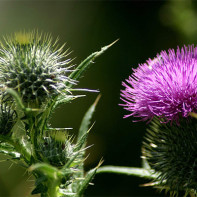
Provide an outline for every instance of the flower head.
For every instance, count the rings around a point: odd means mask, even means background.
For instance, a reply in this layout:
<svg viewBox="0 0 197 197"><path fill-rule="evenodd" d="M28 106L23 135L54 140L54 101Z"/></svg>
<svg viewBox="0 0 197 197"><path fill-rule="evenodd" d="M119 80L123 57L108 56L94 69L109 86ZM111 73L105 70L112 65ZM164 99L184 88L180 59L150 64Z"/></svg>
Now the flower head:
<svg viewBox="0 0 197 197"><path fill-rule="evenodd" d="M61 133L61 135L62 139L58 139L58 131L53 137L53 133L52 136L45 137L42 139L44 140L39 143L38 153L39 152L41 158L52 165L56 166L60 166L58 167L65 165L65 164L70 158L74 153L73 152L73 146L71 143L71 139L70 139L63 133Z"/></svg>
<svg viewBox="0 0 197 197"><path fill-rule="evenodd" d="M142 150L143 156L147 161L156 176L153 180L153 186L155 186L159 189L165 189L171 192L172 196L179 196L178 193L185 192L185 195L179 195L182 196L186 196L191 192L197 194L197 160L196 156L197 144L197 124L196 119L187 117L189 118L179 118L180 126L177 127L176 122L169 123L163 124L156 118L153 119L150 124L145 137Z"/></svg>
<svg viewBox="0 0 197 197"><path fill-rule="evenodd" d="M63 52L63 46L59 48L56 43L52 41L51 35L43 35L36 33L16 33L15 35L8 37L4 39L4 43L1 43L0 56L0 82L2 87L11 88L18 92L22 99L26 103L35 102L39 104L43 102L47 98L52 98L56 95L66 90L66 82L70 81L66 74L69 71L67 65L70 61L70 59L65 60L66 52Z"/></svg>
<svg viewBox="0 0 197 197"><path fill-rule="evenodd" d="M121 105L127 110L131 112L129 115L125 115L125 117L131 116L138 117L142 118L142 120L146 120L151 119L155 116L163 118L167 121L174 120L178 120L179 116L186 117L188 116L190 112L197 112L197 47L191 46L180 48L178 47L176 51L173 49L169 49L168 52L163 51L153 60L149 59L146 63L139 65L138 69L133 69L134 73L124 82L121 84L126 88L121 91L121 98L125 103Z"/></svg>

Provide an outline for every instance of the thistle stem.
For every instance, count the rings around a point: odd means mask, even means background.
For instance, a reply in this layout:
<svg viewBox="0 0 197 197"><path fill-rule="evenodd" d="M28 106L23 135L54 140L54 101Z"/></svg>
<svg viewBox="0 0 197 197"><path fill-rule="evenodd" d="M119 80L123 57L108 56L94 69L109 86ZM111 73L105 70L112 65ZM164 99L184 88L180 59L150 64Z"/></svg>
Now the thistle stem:
<svg viewBox="0 0 197 197"><path fill-rule="evenodd" d="M39 135L38 134L38 130L36 124L37 126L37 121L35 116L31 115L33 116L31 117L29 122L30 126L30 130L31 142L31 149L34 160L35 160L39 159L37 158L37 154L36 151L38 146L37 144L37 140Z"/></svg>
<svg viewBox="0 0 197 197"><path fill-rule="evenodd" d="M55 179L53 180L51 180L48 185L47 197L59 197L58 191L59 185L59 181Z"/></svg>
<svg viewBox="0 0 197 197"><path fill-rule="evenodd" d="M99 168L98 167L97 174L100 173L111 173L122 174L135 176L139 177L148 178L155 178L156 176L156 175L153 171L142 168L130 167L111 166L104 166Z"/></svg>
<svg viewBox="0 0 197 197"><path fill-rule="evenodd" d="M30 132L31 138L31 149L34 160L36 157L36 150L35 152L36 148L36 143L37 145L36 138L36 133L34 128L32 128Z"/></svg>

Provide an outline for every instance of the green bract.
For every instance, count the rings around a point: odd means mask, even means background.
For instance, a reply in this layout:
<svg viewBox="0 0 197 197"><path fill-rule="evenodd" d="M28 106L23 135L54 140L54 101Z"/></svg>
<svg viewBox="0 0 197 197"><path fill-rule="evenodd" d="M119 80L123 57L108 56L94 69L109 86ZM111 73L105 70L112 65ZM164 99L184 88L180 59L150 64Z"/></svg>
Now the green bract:
<svg viewBox="0 0 197 197"><path fill-rule="evenodd" d="M12 110L10 106L7 106L5 103L0 105L0 135L9 135L12 129L12 128L16 122L17 118L17 116L16 111Z"/></svg>

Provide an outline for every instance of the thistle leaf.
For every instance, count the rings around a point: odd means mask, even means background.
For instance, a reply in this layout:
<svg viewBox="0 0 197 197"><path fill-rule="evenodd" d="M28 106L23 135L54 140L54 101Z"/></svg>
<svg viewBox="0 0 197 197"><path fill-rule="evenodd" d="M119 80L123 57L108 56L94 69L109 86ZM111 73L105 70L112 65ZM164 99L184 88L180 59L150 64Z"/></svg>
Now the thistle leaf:
<svg viewBox="0 0 197 197"><path fill-rule="evenodd" d="M2 153L6 155L8 155L14 158L15 159L16 159L20 158L21 154L16 151L14 147L6 143L0 143L0 153Z"/></svg>
<svg viewBox="0 0 197 197"><path fill-rule="evenodd" d="M77 98L85 96L86 95L76 95L78 96L70 95L60 95L57 99L57 100L53 106L52 111L57 108L60 104L64 104L72 101Z"/></svg>
<svg viewBox="0 0 197 197"><path fill-rule="evenodd" d="M12 96L15 100L18 106L24 111L25 111L25 106L24 106L22 101L20 97L16 91L10 88L8 88L7 87L6 92Z"/></svg>
<svg viewBox="0 0 197 197"><path fill-rule="evenodd" d="M101 164L102 166L103 160L101 160L97 166L93 169L89 171L86 175L84 179L81 183L82 184L79 184L77 191L77 197L82 195L85 190L88 186L94 177L98 168L100 167Z"/></svg>
<svg viewBox="0 0 197 197"><path fill-rule="evenodd" d="M77 142L81 141L82 137L86 134L89 128L89 126L91 122L91 120L96 108L96 106L101 96L102 95L98 95L98 96L95 101L90 107L84 116L83 120L82 121L80 126L78 135Z"/></svg>
<svg viewBox="0 0 197 197"><path fill-rule="evenodd" d="M92 128L94 125L94 123L85 134L84 132L84 135L80 138L75 146L74 151L77 151L75 152L82 150L85 146L89 132Z"/></svg>
<svg viewBox="0 0 197 197"><path fill-rule="evenodd" d="M79 65L69 76L70 79L74 80L78 80L81 75L88 69L93 62L95 58L96 58L102 54L109 48L119 40L117 40L115 41L109 45L106 46L101 48L101 50L93 53L89 56L83 61L79 64ZM67 83L68 87L72 87L74 85L71 83Z"/></svg>
<svg viewBox="0 0 197 197"><path fill-rule="evenodd" d="M8 150L0 148L0 153L10 156L15 159L19 159L20 157L20 153L13 151Z"/></svg>

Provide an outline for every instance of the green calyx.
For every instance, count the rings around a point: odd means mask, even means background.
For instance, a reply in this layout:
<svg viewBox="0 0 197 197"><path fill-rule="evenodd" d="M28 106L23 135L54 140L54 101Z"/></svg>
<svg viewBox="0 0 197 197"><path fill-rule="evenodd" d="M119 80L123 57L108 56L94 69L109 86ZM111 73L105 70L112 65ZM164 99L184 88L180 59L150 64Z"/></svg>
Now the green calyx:
<svg viewBox="0 0 197 197"><path fill-rule="evenodd" d="M12 36L5 38L3 43L1 43L0 60L0 82L2 85L2 87L11 88L18 92L22 99L26 103L34 103L41 104L45 99L50 99L59 94L61 94L67 90L67 86L65 84L72 81L67 77L68 68L66 64L70 63L70 59L65 59L66 55L66 52L63 52L63 46L58 48L57 43L52 41L51 35L43 35L36 33L19 33Z"/></svg>
<svg viewBox="0 0 197 197"><path fill-rule="evenodd" d="M153 120L150 127L147 131L144 143L143 144L143 157L145 157L148 163L153 170L158 173L157 177L152 181L156 184L152 184L158 188L165 189L171 192L172 195L177 195L181 192L185 192L185 195L190 194L196 194L197 188L197 156L196 152L197 148L197 124L196 119L192 118L181 118L178 126L175 122L165 124L159 122L161 121L157 119Z"/></svg>

